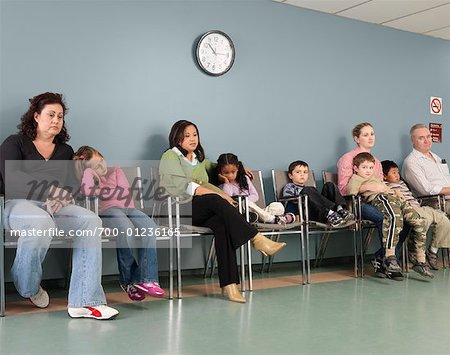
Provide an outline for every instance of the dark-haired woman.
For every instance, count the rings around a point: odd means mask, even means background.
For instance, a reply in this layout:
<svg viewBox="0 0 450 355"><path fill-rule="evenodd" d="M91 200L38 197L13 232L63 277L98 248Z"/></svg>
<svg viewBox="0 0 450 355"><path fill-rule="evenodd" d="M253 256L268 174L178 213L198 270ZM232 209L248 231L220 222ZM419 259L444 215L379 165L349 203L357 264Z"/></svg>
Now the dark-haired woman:
<svg viewBox="0 0 450 355"><path fill-rule="evenodd" d="M45 308L49 303L49 295L40 285L42 277L42 264L56 230L64 231L66 235L73 237L73 246L72 269L68 299L68 313L72 318L82 318L109 319L117 315L118 311L106 305L106 299L101 284L101 242L100 235L101 219L93 213L75 205L71 192L73 179L71 165L73 150L66 142L70 139L65 126L65 115L67 111L62 95L47 92L31 98L28 111L22 116L18 134L9 136L0 146L0 170L4 184L0 192L5 194L5 227L15 233L19 233L17 250L11 273L16 288L21 296L28 298L36 307Z"/></svg>
<svg viewBox="0 0 450 355"><path fill-rule="evenodd" d="M255 248L265 255L274 255L287 244L274 242L260 234L255 228L245 221L244 217L233 207L234 202L231 197L213 185L209 183L208 173L214 165L205 158L205 154L200 142L197 126L193 122L182 120L175 123L172 127L169 137L170 148L161 157L160 168L161 186L167 189L168 193L174 196L181 196L184 201L192 201L192 224L211 228L214 232L217 257L220 286L227 295L230 301L244 303L245 299L238 289L239 279L236 258L236 249L250 240Z"/></svg>

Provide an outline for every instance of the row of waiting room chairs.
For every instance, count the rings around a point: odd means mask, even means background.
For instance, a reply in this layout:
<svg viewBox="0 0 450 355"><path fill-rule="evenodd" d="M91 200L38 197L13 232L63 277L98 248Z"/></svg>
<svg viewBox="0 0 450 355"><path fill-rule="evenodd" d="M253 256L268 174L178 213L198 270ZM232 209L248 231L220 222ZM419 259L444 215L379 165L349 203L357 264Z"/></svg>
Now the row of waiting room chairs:
<svg viewBox="0 0 450 355"><path fill-rule="evenodd" d="M5 314L6 293L5 288L5 247L13 248L17 246L17 239L11 232L4 230L4 205L5 203L4 196L0 196L0 285L0 315L2 318ZM150 212L145 210L143 198L142 181L141 171L140 167L123 167L122 169L130 183L133 182L137 188L133 196L134 201L136 208L143 210L145 212ZM169 299L173 298L173 272L174 268L173 253L173 240L166 228L157 238L157 242L164 242L168 244L169 260ZM86 197L79 201L80 205L98 214L98 198ZM66 237L52 239L51 246L59 246L71 248L71 238ZM104 233L102 236L102 244L111 243L115 243L117 237L112 233ZM69 274L71 262L69 257ZM70 277L67 274L67 279Z"/></svg>
<svg viewBox="0 0 450 355"><path fill-rule="evenodd" d="M310 250L310 235L321 235L321 244L318 257L323 258L325 252L328 239L332 234L347 232L351 232L353 237L354 255L354 275L358 278L358 252L356 236L357 228L356 222L341 229L332 228L326 224L310 220L308 207L307 196L300 196L299 198L295 198L303 208L299 209L299 221L291 224L282 225L276 224L260 223L254 224L261 233L278 241L282 235L297 235L300 242L300 253L302 266L301 270L302 276L302 284L311 283ZM272 170L273 189L277 200L285 202L281 197L281 192L284 186L289 182L287 172ZM263 209L266 205L264 186L261 171L253 171L254 178L253 183L260 197L256 204ZM311 170L307 185L316 187L315 174ZM210 260L214 257L213 250L213 246L211 245L210 254L207 261L207 267L215 263ZM262 272L266 263L266 257L262 256ZM273 257L269 257L268 266L269 271L273 261Z"/></svg>
<svg viewBox="0 0 450 355"><path fill-rule="evenodd" d="M316 265L318 265L324 256L330 235L343 232L349 232L353 235L354 277L364 276L364 255L368 242L375 227L372 222L360 220L360 199L355 196L349 197L349 205L357 217L356 223L341 229L330 228L328 225L309 220L307 196L300 196L297 203L304 208L299 209L300 220L292 224L284 225L261 223L255 225L262 234L277 240L284 235L297 235L300 242L302 284L311 283L310 251L310 235L321 235L321 240L316 258ZM152 212L146 211L151 215L165 228L169 231L179 230L172 239L168 233L157 239L169 242L169 298L173 298L173 273L174 269L173 250L173 241L175 241L177 284L177 297L182 298L181 251L181 239L187 237L194 237L214 234L209 228L193 226L183 218L182 205L176 197L168 197L164 201L154 201ZM252 271L251 248L250 241L240 249L242 291L246 291L246 273L248 277L248 290L252 291ZM136 181L138 188L134 196L136 207L144 210L142 176L140 167L122 167L130 183ZM5 304L5 275L4 254L5 240L4 229L0 227L0 315L4 316ZM287 172L272 170L273 189L277 200L280 201L282 187L288 182ZM262 208L266 206L264 186L261 171L253 171L255 178L253 182L261 199L256 203ZM210 265L213 271L214 260L214 240L213 238L205 268L205 276ZM324 182L337 182L337 175L329 172L322 172L322 178ZM150 174L155 190L158 186L159 176L157 168L151 168ZM86 207L98 212L98 199L85 199ZM245 213L248 219L248 210L245 199L240 199L241 212ZM311 170L307 185L316 186L315 174ZM1 202L0 226L3 226L3 215L4 201L2 195ZM102 242L114 242L114 238L110 236L102 236ZM262 263L262 271L267 260L263 256ZM268 262L269 270L273 260L273 256ZM247 274L245 270L245 264L247 264ZM362 235L367 231L366 238ZM359 235L359 244L356 236Z"/></svg>
<svg viewBox="0 0 450 355"><path fill-rule="evenodd" d="M283 235L297 235L300 241L300 247L302 267L302 284L311 283L310 269L309 240L309 234L331 234L343 231L329 228L327 225L308 220L307 197L299 197L299 203L306 208L300 209L300 221L292 224L284 225L261 223L256 224L257 229L264 234L277 240ZM154 205L152 213L161 225L167 227L169 231L178 230L179 234L174 235L175 239L177 278L177 297L182 298L181 257L181 238L209 235L213 234L209 228L194 226L183 220L180 208L181 204L176 197L169 197L158 206ZM252 271L251 248L250 241L240 249L242 290L246 290L246 280L245 264L247 259L248 290L252 291ZM137 180L139 188L134 196L136 208L144 209L142 186L142 179L140 167L122 167L130 183ZM4 239L2 235L0 260L2 260L0 267L0 291L1 315L4 315L5 292ZM173 239L166 236L157 239L169 241L169 298L173 298L173 268L174 264L172 247ZM261 171L254 171L254 184L258 191L260 199L257 203L262 209L266 206L265 195ZM273 171L274 189L281 189L287 182L287 172ZM98 212L98 199L85 198L85 207ZM357 277L357 254L355 234L356 226L350 228L354 235L355 277ZM157 169L151 169L151 176L157 188L159 177ZM103 243L114 242L114 237L105 234L102 238ZM213 238L206 268L211 261L214 251L214 240ZM246 206L245 199L241 199L240 204L243 213L248 213ZM312 172L308 183L315 186L314 172ZM64 240L58 240L51 243L68 243ZM269 269L274 259L269 258ZM264 256L262 262L264 268L265 260ZM2 199L2 209L5 204ZM325 250L323 247L322 258ZM278 190L275 196L279 196ZM7 243L13 245L13 241ZM1 215L3 219L3 210Z"/></svg>

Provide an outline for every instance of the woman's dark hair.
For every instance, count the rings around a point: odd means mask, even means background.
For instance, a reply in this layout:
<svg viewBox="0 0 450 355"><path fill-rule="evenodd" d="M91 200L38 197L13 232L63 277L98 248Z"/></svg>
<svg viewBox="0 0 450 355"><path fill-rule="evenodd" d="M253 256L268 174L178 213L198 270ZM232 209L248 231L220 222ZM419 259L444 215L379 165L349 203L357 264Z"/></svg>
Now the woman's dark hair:
<svg viewBox="0 0 450 355"><path fill-rule="evenodd" d="M201 146L200 139L199 131L196 125L190 121L184 120L178 120L172 127L169 136L169 142L170 148L177 147L185 157L188 152L180 146L184 138L184 132L187 127L192 125L196 129L198 138L198 144L196 149L194 152L198 160L198 161L202 162L205 158L203 147Z"/></svg>
<svg viewBox="0 0 450 355"><path fill-rule="evenodd" d="M237 156L231 153L225 153L220 155L217 161L217 170L220 175L221 169L225 166L230 164L234 165L238 168L236 179L238 184L241 191L248 191L249 188L244 167L242 163Z"/></svg>
<svg viewBox="0 0 450 355"><path fill-rule="evenodd" d="M17 127L20 133L28 137L33 140L36 138L37 132L37 123L34 118L35 113L41 114L42 111L46 105L53 104L58 104L62 105L64 117L67 113L68 109L64 101L63 95L56 93L46 92L33 97L29 99L30 104L29 108L26 113L23 114L21 118L21 123ZM54 143L64 143L68 141L70 137L65 126L65 122L63 119L63 125L60 133L56 135L54 139Z"/></svg>

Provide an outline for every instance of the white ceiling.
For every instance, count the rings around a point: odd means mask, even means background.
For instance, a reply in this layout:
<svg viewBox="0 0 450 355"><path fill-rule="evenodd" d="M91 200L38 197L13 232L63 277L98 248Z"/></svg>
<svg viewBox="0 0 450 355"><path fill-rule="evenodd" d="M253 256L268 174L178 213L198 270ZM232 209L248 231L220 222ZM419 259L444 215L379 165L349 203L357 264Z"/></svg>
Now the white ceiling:
<svg viewBox="0 0 450 355"><path fill-rule="evenodd" d="M345 17L407 31L448 40L450 40L450 1L436 0L273 0L273 1Z"/></svg>

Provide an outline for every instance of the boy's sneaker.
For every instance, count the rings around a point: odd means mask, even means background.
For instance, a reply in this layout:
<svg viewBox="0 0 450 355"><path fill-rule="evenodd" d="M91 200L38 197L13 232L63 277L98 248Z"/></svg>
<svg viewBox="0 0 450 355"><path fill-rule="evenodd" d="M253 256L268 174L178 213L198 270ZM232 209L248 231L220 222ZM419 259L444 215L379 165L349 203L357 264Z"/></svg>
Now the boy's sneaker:
<svg viewBox="0 0 450 355"><path fill-rule="evenodd" d="M116 309L109 307L106 305L100 305L96 306L89 306L77 308L68 308L68 313L70 317L75 318L92 318L102 320L113 319L119 313Z"/></svg>
<svg viewBox="0 0 450 355"><path fill-rule="evenodd" d="M134 284L134 287L148 294L153 297L161 298L165 296L165 291L161 288L159 284L155 282L150 282L146 283L140 283Z"/></svg>
<svg viewBox="0 0 450 355"><path fill-rule="evenodd" d="M275 216L275 223L282 225L293 223L295 222L295 215L292 213L286 213L285 215L281 216Z"/></svg>
<svg viewBox="0 0 450 355"><path fill-rule="evenodd" d="M430 279L434 278L434 276L426 263L417 263L413 265L413 270L422 276L432 278Z"/></svg>
<svg viewBox="0 0 450 355"><path fill-rule="evenodd" d="M36 306L40 308L46 308L49 304L49 296L47 292L41 287L39 287L39 290L37 294L29 298L31 302L32 303Z"/></svg>
<svg viewBox="0 0 450 355"><path fill-rule="evenodd" d="M385 258L383 262L384 268L385 266L386 271L391 272L400 272L401 274L401 268L398 264L397 259L395 255L391 255L391 256Z"/></svg>
<svg viewBox="0 0 450 355"><path fill-rule="evenodd" d="M286 220L286 223L289 224L294 223L296 221L296 217L294 213L286 213L284 216Z"/></svg>
<svg viewBox="0 0 450 355"><path fill-rule="evenodd" d="M344 221L344 223L354 222L353 221L355 220L355 216L349 211L345 209L340 209L338 212Z"/></svg>
<svg viewBox="0 0 450 355"><path fill-rule="evenodd" d="M438 257L437 253L432 252L429 248L426 251L426 259L428 264L432 270L439 270L438 263Z"/></svg>
<svg viewBox="0 0 450 355"><path fill-rule="evenodd" d="M375 275L380 278L385 278L389 276L386 273L385 266L384 268L382 260L377 258L373 258L371 261L372 264L374 268Z"/></svg>
<svg viewBox="0 0 450 355"><path fill-rule="evenodd" d="M402 272L390 272L386 270L385 269L386 276L390 279L397 281L402 281L404 280L404 276L403 276Z"/></svg>
<svg viewBox="0 0 450 355"><path fill-rule="evenodd" d="M134 301L140 301L144 300L146 296L145 293L140 290L138 290L133 284L129 284L127 285L120 285L120 286L124 292L125 291L130 299Z"/></svg>
<svg viewBox="0 0 450 355"><path fill-rule="evenodd" d="M344 221L343 219L338 212L333 212L327 216L327 223L332 227L338 227L344 223Z"/></svg>
<svg viewBox="0 0 450 355"><path fill-rule="evenodd" d="M258 214L254 212L249 211L249 223L257 223L259 218Z"/></svg>

